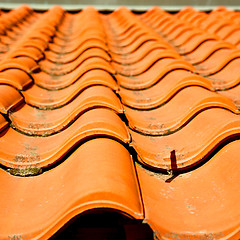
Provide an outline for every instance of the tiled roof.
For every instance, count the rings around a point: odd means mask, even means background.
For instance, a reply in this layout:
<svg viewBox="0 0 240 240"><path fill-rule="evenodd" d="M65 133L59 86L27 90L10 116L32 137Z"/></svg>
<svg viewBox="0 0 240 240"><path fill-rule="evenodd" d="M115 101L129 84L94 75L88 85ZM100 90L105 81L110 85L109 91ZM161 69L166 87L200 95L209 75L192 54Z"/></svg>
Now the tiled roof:
<svg viewBox="0 0 240 240"><path fill-rule="evenodd" d="M0 174L0 239L48 239L74 217L92 209L110 209L149 224L156 239L240 239L240 233L240 160L240 119L239 115L240 101L240 27L240 13L219 7L208 14L188 7L173 15L156 6L143 14L135 14L123 6L109 14L104 14L91 7L72 14L56 6L45 12L37 12L26 6L22 6L9 12L1 12L0 19L0 161L1 165Z"/></svg>

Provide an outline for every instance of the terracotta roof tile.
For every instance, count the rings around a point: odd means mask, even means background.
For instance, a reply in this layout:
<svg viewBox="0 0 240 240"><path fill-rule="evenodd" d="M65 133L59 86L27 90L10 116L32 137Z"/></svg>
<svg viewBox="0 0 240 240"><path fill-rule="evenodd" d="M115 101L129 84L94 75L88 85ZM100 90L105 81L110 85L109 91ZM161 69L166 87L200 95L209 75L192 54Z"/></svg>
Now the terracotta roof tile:
<svg viewBox="0 0 240 240"><path fill-rule="evenodd" d="M154 108L160 106L164 104L172 98L177 92L186 87L193 86L199 86L210 90L214 90L209 80L198 75L193 74L185 69L177 69L173 71L169 71L162 79L157 79L157 83L149 88L137 90L136 92L136 88L132 90L123 88L124 87L120 88L119 94L121 95L123 103L131 107L141 109L149 109Z"/></svg>
<svg viewBox="0 0 240 240"><path fill-rule="evenodd" d="M23 97L21 95L17 90L10 86L6 85L0 85L0 112L6 114L13 108L14 108L19 105L23 101Z"/></svg>
<svg viewBox="0 0 240 240"><path fill-rule="evenodd" d="M8 123L5 118L1 115L0 116L0 131L2 132L8 125Z"/></svg>
<svg viewBox="0 0 240 240"><path fill-rule="evenodd" d="M113 78L106 72L100 69L95 69L97 70L92 70L86 73L79 79L74 80L70 79L73 83L65 82L54 81L48 82L41 82L41 86L34 85L30 88L22 92L26 102L29 104L34 106L38 108L49 109L60 107L71 101L72 99L85 89L90 86L97 85L102 85L107 86L113 89L113 90L117 90L118 88L117 84ZM48 88L46 89L42 87ZM50 91L55 90L57 91Z"/></svg>
<svg viewBox="0 0 240 240"><path fill-rule="evenodd" d="M209 109L200 113L191 121L185 126L175 133L163 137L151 136L148 137L130 130L133 140L132 144L138 153L140 160L145 163L156 168L171 170L175 170L188 168L200 162L224 140L232 137L239 132L239 116L223 109ZM175 157L171 156L174 150ZM197 127L201 125L201 129Z"/></svg>
<svg viewBox="0 0 240 240"><path fill-rule="evenodd" d="M99 136L108 136L109 138L113 138L126 143L130 141L128 130L121 120L113 111L105 109L93 109L83 114L71 125L63 131L55 135L44 137L35 137L22 134L10 128L6 131L5 135L0 138L0 163L8 167L45 167L56 162L78 143L90 138L95 138ZM50 128L47 133L54 131ZM15 141L19 143L16 145Z"/></svg>
<svg viewBox="0 0 240 240"><path fill-rule="evenodd" d="M33 135L37 135L50 134L55 133L65 128L73 121L82 114L87 111L94 108L109 108L113 110L118 113L122 113L123 111L120 101L114 93L109 88L102 86L93 86L86 89L71 102L64 106L60 108L55 109L51 111L46 110L38 109L26 104L20 109L9 114L9 116L13 127L28 134Z"/></svg>
<svg viewBox="0 0 240 240"><path fill-rule="evenodd" d="M3 183L0 189L1 195L1 204L5 205L0 210L1 219L0 228L0 238L3 239L10 237L21 235L21 238L30 239L34 238L39 239L47 239L73 217L90 209L101 208L108 208L122 212L137 219L142 219L143 215L143 210L138 183L133 163L130 155L126 149L119 143L113 140L98 138L85 143L76 151L63 163L50 171L32 178L21 178L10 175L1 169L0 172L0 178ZM91 162L91 167L88 163Z"/></svg>
<svg viewBox="0 0 240 240"><path fill-rule="evenodd" d="M32 83L32 79L27 73L22 70L13 68L11 68L0 72L0 84L9 85L19 90L22 90L28 86Z"/></svg>
<svg viewBox="0 0 240 240"><path fill-rule="evenodd" d="M57 75L64 75L73 71L78 67L85 61L93 57L97 57L102 58L107 61L110 61L111 59L107 53L107 52L100 48L94 47L89 49L88 49L81 54L75 59L71 59L70 63L69 61L68 63L65 58L63 58L64 62L60 62L58 61L56 65L56 62L52 62L48 60L44 60L40 62L39 63L41 70L48 73L48 74Z"/></svg>
<svg viewBox="0 0 240 240"><path fill-rule="evenodd" d="M198 114L206 109L211 108L220 108L227 109L238 114L238 110L231 100L227 98L223 98L219 95L202 88L196 86L192 86L183 89L179 92L168 102L164 106L144 111L142 110L132 109L128 107L124 107L126 115L129 121L130 128L136 131L140 132L144 134L157 135L163 135L172 133L178 130L187 124L194 117Z"/></svg>
<svg viewBox="0 0 240 240"><path fill-rule="evenodd" d="M239 76L240 14L220 6L210 13L201 12L189 6L174 14L169 13L156 6L142 14L135 14L125 7L121 7L109 14L101 13L91 6L75 13L67 12L57 5L47 11L38 13L27 6L22 6L9 12L0 12L0 177L1 184L0 239L48 239L78 216L99 210L115 211L142 223L149 224L156 239L240 239L239 176L240 97Z"/></svg>
<svg viewBox="0 0 240 240"><path fill-rule="evenodd" d="M160 239L212 239L220 239L224 238L229 239L239 239L240 235L239 208L239 197L238 185L239 181L238 172L233 169L232 166L238 166L238 161L239 141L235 141L227 145L222 149L208 162L201 167L191 172L184 174L170 182L166 181L170 177L148 171L137 165L137 172L139 177L141 189L143 194L143 201L145 208L145 219L155 231L155 235Z"/></svg>

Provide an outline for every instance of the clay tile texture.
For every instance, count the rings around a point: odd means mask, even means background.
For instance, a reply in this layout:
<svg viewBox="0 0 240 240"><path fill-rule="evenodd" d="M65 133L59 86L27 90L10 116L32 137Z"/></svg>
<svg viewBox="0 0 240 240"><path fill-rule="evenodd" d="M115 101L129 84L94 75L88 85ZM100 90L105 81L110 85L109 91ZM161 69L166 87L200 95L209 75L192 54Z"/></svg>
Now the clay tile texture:
<svg viewBox="0 0 240 240"><path fill-rule="evenodd" d="M175 13L170 13L156 6L144 12L135 13L124 6L110 12L101 12L90 6L75 12L68 11L57 5L45 11L36 11L25 4L10 11L0 11L0 211L0 240L42 240L75 239L148 240L152 239L167 240L240 240L240 234L240 32L240 13L221 6L209 12L200 11L192 7L186 7Z"/></svg>

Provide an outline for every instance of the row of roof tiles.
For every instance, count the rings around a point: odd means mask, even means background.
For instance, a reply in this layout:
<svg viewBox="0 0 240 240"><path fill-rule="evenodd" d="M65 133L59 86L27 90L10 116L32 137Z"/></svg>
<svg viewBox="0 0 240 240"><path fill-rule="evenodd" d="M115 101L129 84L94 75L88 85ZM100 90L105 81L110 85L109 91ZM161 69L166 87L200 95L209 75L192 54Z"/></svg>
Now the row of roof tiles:
<svg viewBox="0 0 240 240"><path fill-rule="evenodd" d="M197 12L191 8L184 9L174 16L156 7L141 15L137 16L125 8L121 8L108 15L100 14L91 6L76 14L69 14L57 6L42 14L34 12L25 5L17 9L1 15L0 19L21 12L28 23L14 24L14 31L7 25L3 25L5 39L11 38L7 45L9 50L1 54L0 75L0 143L0 159L2 167L0 174L2 185L0 189L2 197L0 215L0 238L47 239L75 216L89 209L102 208L112 208L136 219L144 219L154 231L155 239L238 239L240 226L238 160L240 122L238 106L221 91L219 95L216 90L231 87L227 92L238 88L238 76L234 69L238 62L238 51L235 46L222 40L214 33L209 33L193 20L189 24L185 18L207 21L226 9L221 8L209 15ZM211 68L211 57L226 50L228 58L213 58L215 63ZM132 146L135 150L137 159L133 159L128 151ZM32 176L20 178L13 175ZM13 37L15 29L18 37ZM203 72L201 63L206 67ZM123 122L125 113L127 121Z"/></svg>
<svg viewBox="0 0 240 240"><path fill-rule="evenodd" d="M159 12L156 17L160 21L152 22L152 27L159 33L167 38L178 51L190 62L195 66L195 71L211 80L212 84L216 90L220 90L219 93L228 97L233 100L236 105L239 106L239 52L240 54L237 44L240 39L239 30L236 20L231 21L229 17L227 20L219 16L227 15L236 16L232 19L238 19L238 13L229 11L223 8L220 8L208 15L190 8L186 8L184 11L173 16L159 9L155 11ZM155 18L144 19L150 24Z"/></svg>

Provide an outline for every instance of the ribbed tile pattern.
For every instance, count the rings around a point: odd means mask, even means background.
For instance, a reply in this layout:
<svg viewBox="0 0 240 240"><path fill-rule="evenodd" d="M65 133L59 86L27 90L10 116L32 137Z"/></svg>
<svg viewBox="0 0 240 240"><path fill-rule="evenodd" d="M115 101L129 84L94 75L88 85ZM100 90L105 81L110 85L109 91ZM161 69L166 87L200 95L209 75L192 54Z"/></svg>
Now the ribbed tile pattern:
<svg viewBox="0 0 240 240"><path fill-rule="evenodd" d="M146 222L153 231L155 239L194 239L240 239L239 175L240 171L239 154L240 149L239 84L240 42L239 13L220 6L208 14L187 6L176 14L171 14L156 6L142 14L135 14L123 6L109 14L100 13L93 6L71 14L57 5L45 12L37 12L25 5L9 12L2 11L0 15L0 178L1 181L0 239L48 239L73 218L90 210L105 209L116 211L131 218Z"/></svg>

